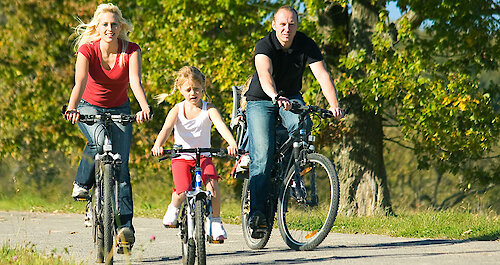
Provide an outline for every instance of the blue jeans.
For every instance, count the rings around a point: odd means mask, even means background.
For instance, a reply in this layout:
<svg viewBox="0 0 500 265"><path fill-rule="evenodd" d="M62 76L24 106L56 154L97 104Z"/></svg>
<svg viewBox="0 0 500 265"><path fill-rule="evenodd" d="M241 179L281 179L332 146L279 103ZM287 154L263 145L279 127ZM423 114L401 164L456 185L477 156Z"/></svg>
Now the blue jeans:
<svg viewBox="0 0 500 265"><path fill-rule="evenodd" d="M120 217L117 223L118 228L126 226L133 229L132 224L133 208L132 191L128 166L132 135L132 125L129 124L125 126L119 123L112 123L108 132L108 137L112 139L113 153L121 154L122 163L118 179L118 212ZM104 125L96 123L92 125L88 125L84 123L78 122L78 126L88 141L84 149L80 163L76 175L75 182L82 187L91 188L95 182L95 172L94 159L96 154L102 152L104 140ZM81 114L94 114L106 112L114 114L130 114L130 101L118 107L112 108L104 108L93 105L83 100L82 99L77 108Z"/></svg>
<svg viewBox="0 0 500 265"><path fill-rule="evenodd" d="M290 136L298 129L299 121L299 115L273 105L271 101L247 101L247 116L249 143L249 153L251 160L249 169L250 193L250 216L256 211L266 213L266 203L269 193L271 170L276 164L273 158L275 150L277 121L277 116L280 115L282 124L287 130ZM289 97L305 104L301 96ZM306 124L308 130L310 130L312 122L309 117Z"/></svg>

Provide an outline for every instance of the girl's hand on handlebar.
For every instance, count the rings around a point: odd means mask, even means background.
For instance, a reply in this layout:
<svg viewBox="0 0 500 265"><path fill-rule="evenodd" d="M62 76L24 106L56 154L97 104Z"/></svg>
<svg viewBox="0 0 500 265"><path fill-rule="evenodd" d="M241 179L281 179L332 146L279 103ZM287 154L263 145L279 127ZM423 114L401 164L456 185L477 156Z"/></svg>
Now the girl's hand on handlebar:
<svg viewBox="0 0 500 265"><path fill-rule="evenodd" d="M153 146L153 149L152 147L151 151L154 157L155 156L159 156L163 155L163 147L161 146L157 147L159 146Z"/></svg>
<svg viewBox="0 0 500 265"><path fill-rule="evenodd" d="M233 156L233 157L237 156L238 152L238 149L236 145L231 145L227 147L227 151L228 155Z"/></svg>
<svg viewBox="0 0 500 265"><path fill-rule="evenodd" d="M80 115L79 111L76 109L68 109L65 111L64 118L72 122L72 124L74 124L78 122Z"/></svg>
<svg viewBox="0 0 500 265"><path fill-rule="evenodd" d="M139 111L136 115L136 120L138 123L142 123L149 120L151 117L151 109L148 107L147 109Z"/></svg>
<svg viewBox="0 0 500 265"><path fill-rule="evenodd" d="M344 113L342 109L339 107L333 107L329 109L334 117L339 120L344 117Z"/></svg>

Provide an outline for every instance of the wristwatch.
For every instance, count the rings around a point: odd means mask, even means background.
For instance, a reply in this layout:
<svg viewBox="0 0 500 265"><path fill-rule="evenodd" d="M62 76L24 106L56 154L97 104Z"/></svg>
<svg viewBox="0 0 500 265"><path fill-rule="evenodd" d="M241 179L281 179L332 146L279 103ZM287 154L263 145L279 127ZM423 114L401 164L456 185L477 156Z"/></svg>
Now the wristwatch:
<svg viewBox="0 0 500 265"><path fill-rule="evenodd" d="M279 97L279 95L277 95L273 97L272 100L273 105L275 105Z"/></svg>

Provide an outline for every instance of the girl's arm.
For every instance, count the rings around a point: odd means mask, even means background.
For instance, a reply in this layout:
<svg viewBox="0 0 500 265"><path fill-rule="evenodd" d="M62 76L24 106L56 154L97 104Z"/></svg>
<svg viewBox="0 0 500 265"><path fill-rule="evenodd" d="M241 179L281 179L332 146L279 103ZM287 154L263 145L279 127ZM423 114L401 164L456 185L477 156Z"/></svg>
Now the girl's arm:
<svg viewBox="0 0 500 265"><path fill-rule="evenodd" d="M228 152L228 154L232 156L236 156L238 152L237 149L237 144L232 134L222 119L221 115L220 114L216 108L211 104L209 104L208 109L209 107L208 111L209 117L220 134L226 141L229 145L227 148Z"/></svg>
<svg viewBox="0 0 500 265"><path fill-rule="evenodd" d="M154 156L161 156L163 153L163 145L169 137L177 120L179 108L176 104L169 112L166 117L165 122L161 130L158 135L153 147L152 150L151 150Z"/></svg>
<svg viewBox="0 0 500 265"><path fill-rule="evenodd" d="M86 85L88 77L89 67L89 62L87 58L82 54L78 52L75 68L75 84L72 90L66 113L66 119L70 120L73 124L77 122L79 117L79 113L76 109L80 101L85 90Z"/></svg>
<svg viewBox="0 0 500 265"><path fill-rule="evenodd" d="M137 122L141 123L150 119L151 115L150 109L149 107L141 81L141 72L142 68L141 61L141 55L140 50L136 50L130 57L129 62L129 80L131 88L141 108L141 111L137 113Z"/></svg>

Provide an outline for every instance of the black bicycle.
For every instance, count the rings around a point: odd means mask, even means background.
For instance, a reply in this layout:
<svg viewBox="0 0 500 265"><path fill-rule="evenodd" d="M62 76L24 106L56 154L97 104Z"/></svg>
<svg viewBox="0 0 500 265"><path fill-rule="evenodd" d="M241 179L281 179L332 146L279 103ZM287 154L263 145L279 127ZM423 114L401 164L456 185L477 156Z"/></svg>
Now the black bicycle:
<svg viewBox="0 0 500 265"><path fill-rule="evenodd" d="M281 236L289 247L295 250L312 250L323 241L331 230L337 215L339 199L339 183L336 171L332 162L323 155L316 152L313 143L315 137L306 132L306 120L309 115L315 115L321 118L329 118L333 117L330 111L314 106L305 106L293 101L291 111L300 115L299 129L296 134L289 136L284 126L277 130L277 137L276 150L273 159L275 165L272 170L271 177L271 185L265 214L268 221L267 228L256 231L251 231L248 225L248 218L250 207L250 196L248 172L240 172L234 175L244 179L242 191L241 210L242 228L246 244L252 249L261 249L266 245L270 237L276 212L278 213L277 220ZM246 128L245 120L241 118L236 126L238 145L243 141ZM233 87L233 97L239 98L239 87ZM261 238L252 238L252 232L256 235ZM232 102L238 105L238 98Z"/></svg>
<svg viewBox="0 0 500 265"><path fill-rule="evenodd" d="M212 243L223 243L223 240L216 241L212 240L211 222L212 204L212 194L208 191L203 189L202 176L202 170L200 164L202 154L209 153L218 157L228 157L226 149L216 148L192 148L184 149L180 146L175 146L171 149L164 150L164 157L160 158L159 161L180 156L182 154L194 154L196 166L191 172L192 178L192 189L186 192L186 199L181 209L179 227L182 246L182 256L183 264L193 265L197 259L197 265L202 265L206 264L206 254L205 241ZM205 218L209 219L208 234L205 230Z"/></svg>
<svg viewBox="0 0 500 265"><path fill-rule="evenodd" d="M87 200L86 215L86 220L93 229L93 239L96 247L97 263L113 264L113 251L115 246L125 252L129 252L132 246L121 240L115 239L116 231L115 221L118 219L118 177L122 162L120 154L112 152L112 141L108 132L109 128L112 123L119 123L126 125L135 122L137 115L101 113L102 114L88 115L80 114L78 121L91 125L98 123L103 125L101 131L104 135L104 142L102 148L95 157L95 183L89 198L77 198L77 200ZM66 106L63 106L63 116L66 111Z"/></svg>

